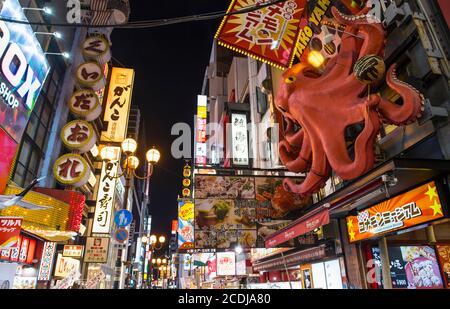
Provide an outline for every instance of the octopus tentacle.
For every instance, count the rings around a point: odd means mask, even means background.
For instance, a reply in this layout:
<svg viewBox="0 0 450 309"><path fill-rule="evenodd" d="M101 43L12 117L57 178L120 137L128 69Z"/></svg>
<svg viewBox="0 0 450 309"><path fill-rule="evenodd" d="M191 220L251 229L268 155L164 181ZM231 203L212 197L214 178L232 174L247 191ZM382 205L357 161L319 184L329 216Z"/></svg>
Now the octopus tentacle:
<svg viewBox="0 0 450 309"><path fill-rule="evenodd" d="M349 156L342 131L341 138L337 139L331 144L325 143L325 150L330 164L337 174L344 180L353 179L364 173L373 166L374 161L373 144L376 137L380 129L380 123L377 112L375 110L380 100L380 98L376 95L371 95L369 99L365 99L365 104L360 105L358 106L360 110L359 114L364 116L364 121L365 125L363 130L358 136L355 141L355 157L353 161Z"/></svg>
<svg viewBox="0 0 450 309"><path fill-rule="evenodd" d="M312 152L308 137L305 131L301 130L303 138L302 140L301 149L298 151L293 151L290 143L286 140L280 142L279 149L280 158L282 162L287 168L289 170L297 173L306 171L310 164Z"/></svg>
<svg viewBox="0 0 450 309"><path fill-rule="evenodd" d="M288 178L283 181L284 186L287 190L298 194L303 196L312 194L312 193L316 192L319 188L323 187L325 183L328 178L331 171L326 155L322 147L316 143L313 147L312 155L313 157L311 170L307 175L304 181L300 184L296 184L295 182Z"/></svg>
<svg viewBox="0 0 450 309"><path fill-rule="evenodd" d="M396 66L394 63L388 71L386 80L389 87L398 93L399 93L403 100L403 105L399 105L382 98L379 107L379 112L381 116L387 123L391 123L397 125L409 124L417 120L422 114L425 108L424 105L424 97L419 91L412 86L398 79L396 75Z"/></svg>

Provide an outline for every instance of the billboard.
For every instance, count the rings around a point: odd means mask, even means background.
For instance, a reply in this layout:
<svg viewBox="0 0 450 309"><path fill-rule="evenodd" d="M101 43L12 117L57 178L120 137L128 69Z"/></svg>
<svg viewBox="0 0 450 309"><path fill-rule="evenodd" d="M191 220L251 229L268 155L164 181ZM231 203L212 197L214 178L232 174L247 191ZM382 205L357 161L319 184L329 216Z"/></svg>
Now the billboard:
<svg viewBox="0 0 450 309"><path fill-rule="evenodd" d="M0 126L18 143L19 143L31 113L33 109L50 68L45 55L38 41L35 36L34 31L30 25L0 21L0 31L2 34L0 38L0 57L1 61L0 72ZM18 0L5 0L3 4L0 14L2 18L26 21L28 21Z"/></svg>
<svg viewBox="0 0 450 309"><path fill-rule="evenodd" d="M107 124L107 130L101 133L101 141L106 142L122 142L126 137L130 107L131 107L131 103L134 80L134 70L132 69L112 67L112 69L107 100L104 108L105 112L104 116L104 120Z"/></svg>
<svg viewBox="0 0 450 309"><path fill-rule="evenodd" d="M18 247L19 239L22 223L23 218L13 217L0 217L0 249L10 249Z"/></svg>
<svg viewBox="0 0 450 309"><path fill-rule="evenodd" d="M238 245L249 248L265 247L263 239L282 228L299 216L302 209L311 204L311 197L303 198L284 189L283 184L283 178L271 177L246 177L198 175L194 178L195 188L194 194L195 200L195 248L217 248L222 249L233 248ZM293 178L299 184L303 178Z"/></svg>
<svg viewBox="0 0 450 309"><path fill-rule="evenodd" d="M435 220L444 217L443 211L435 182L432 181L417 188L373 206L365 210L359 212L357 216L350 216L346 218L348 235L350 242L355 242L381 235L391 232L404 229Z"/></svg>
<svg viewBox="0 0 450 309"><path fill-rule="evenodd" d="M178 235L178 249L189 249L193 248L194 242L194 205L193 201L189 200L178 200L178 225L177 229Z"/></svg>
<svg viewBox="0 0 450 309"><path fill-rule="evenodd" d="M300 24L306 2L306 0L288 0L279 3L264 7L258 10L240 14L227 14L221 24L216 35L219 45L226 47L279 68L287 68L291 66L294 59L296 44L298 40L300 28ZM228 10L228 13L239 11L257 5L262 5L269 1L255 0L251 0L239 1L233 0Z"/></svg>

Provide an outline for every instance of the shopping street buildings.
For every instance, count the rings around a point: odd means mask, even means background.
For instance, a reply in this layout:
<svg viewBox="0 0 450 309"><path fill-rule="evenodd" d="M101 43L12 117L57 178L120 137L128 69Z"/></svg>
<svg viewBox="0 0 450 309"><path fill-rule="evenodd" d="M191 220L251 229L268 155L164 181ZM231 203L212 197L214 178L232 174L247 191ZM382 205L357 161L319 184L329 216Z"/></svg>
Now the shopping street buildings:
<svg viewBox="0 0 450 309"><path fill-rule="evenodd" d="M126 179L115 175L122 175L120 144L127 136L134 71L113 65L110 38L113 28L61 27L32 24L37 23L59 23L72 22L78 18L84 23L94 25L113 25L127 22L130 10L128 1L98 0L83 1L80 11L68 10L65 1L9 0L2 2L1 16L30 21L31 25L1 21L3 46L2 59L4 63L16 56L15 67L4 65L1 73L2 85L0 141L2 145L0 193L6 195L19 193L36 178L42 178L23 199L30 204L51 206L43 211L14 206L0 209L1 219L20 218L16 231L8 230L11 242L2 244L0 268L0 282L7 288L67 288L76 283L89 288L123 288L127 277L133 269L128 253L129 249L135 251L136 242L148 217L147 207L142 202L142 184L131 185L128 201L125 201ZM124 228L130 235L129 239L115 240L113 236L118 227L114 224L114 213L123 208L134 212L134 220ZM139 110L131 121L133 138L140 139ZM103 161L102 151L116 156Z"/></svg>
<svg viewBox="0 0 450 309"><path fill-rule="evenodd" d="M449 35L442 2L420 1L400 1L381 8L381 17L387 31L385 58L386 65L397 63L398 77L420 91L425 97L423 116L407 126L383 125L376 139L374 168L355 179L344 181L334 173L324 186L306 202L293 202L297 209L288 208L289 199L279 194L280 178L306 175L289 173L279 158L278 144L284 137L287 121L274 105L282 75L281 70L231 51L214 42L196 114L195 157L192 200L195 216L192 225L194 233L191 245L180 249L180 283L182 287L236 287L245 285L250 288L278 286L305 288L448 288L449 223L448 218L449 176L449 62ZM353 151L353 142L364 127L355 127L347 132L349 154ZM376 90L384 97L401 104L398 95L383 85ZM274 210L267 221L262 219L258 207L267 209L267 200ZM279 216L279 210L297 210L294 217ZM248 220L252 207L256 207L256 224ZM236 247L242 247L243 253L236 253Z"/></svg>

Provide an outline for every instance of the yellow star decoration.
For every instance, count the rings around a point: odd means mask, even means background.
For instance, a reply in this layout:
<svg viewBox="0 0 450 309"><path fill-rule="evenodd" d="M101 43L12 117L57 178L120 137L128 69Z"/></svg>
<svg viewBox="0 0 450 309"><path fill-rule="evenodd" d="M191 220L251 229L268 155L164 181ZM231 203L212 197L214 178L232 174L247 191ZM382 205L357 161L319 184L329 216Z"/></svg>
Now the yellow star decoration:
<svg viewBox="0 0 450 309"><path fill-rule="evenodd" d="M433 211L433 216L437 215L435 214L439 214L443 215L441 205L436 201L433 202L435 203L431 206L430 207Z"/></svg>
<svg viewBox="0 0 450 309"><path fill-rule="evenodd" d="M347 221L347 224L348 230L352 230L353 228L353 221L350 217Z"/></svg>
<svg viewBox="0 0 450 309"><path fill-rule="evenodd" d="M432 201L434 197L438 198L438 193L437 195L436 187L431 187L429 184L428 186L428 190L425 194L429 196L430 200L431 201Z"/></svg>
<svg viewBox="0 0 450 309"><path fill-rule="evenodd" d="M351 240L355 240L355 232L352 230L351 229L349 233L350 239Z"/></svg>

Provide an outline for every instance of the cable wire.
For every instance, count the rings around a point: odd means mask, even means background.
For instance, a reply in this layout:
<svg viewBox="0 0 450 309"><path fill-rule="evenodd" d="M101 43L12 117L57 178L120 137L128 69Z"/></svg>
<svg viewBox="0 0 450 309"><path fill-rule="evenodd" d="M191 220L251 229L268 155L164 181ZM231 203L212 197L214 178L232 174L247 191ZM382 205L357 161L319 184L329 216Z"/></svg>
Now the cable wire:
<svg viewBox="0 0 450 309"><path fill-rule="evenodd" d="M35 25L53 27L63 27L86 28L106 28L129 29L138 29L151 28L175 24L197 21L211 20L234 15L244 14L262 9L266 7L288 1L289 0L275 0L262 4L254 4L233 12L222 11L207 13L192 15L188 16L144 21L129 22L121 25L99 25L81 24L59 23L32 22L7 18L0 16L0 21L22 24Z"/></svg>

